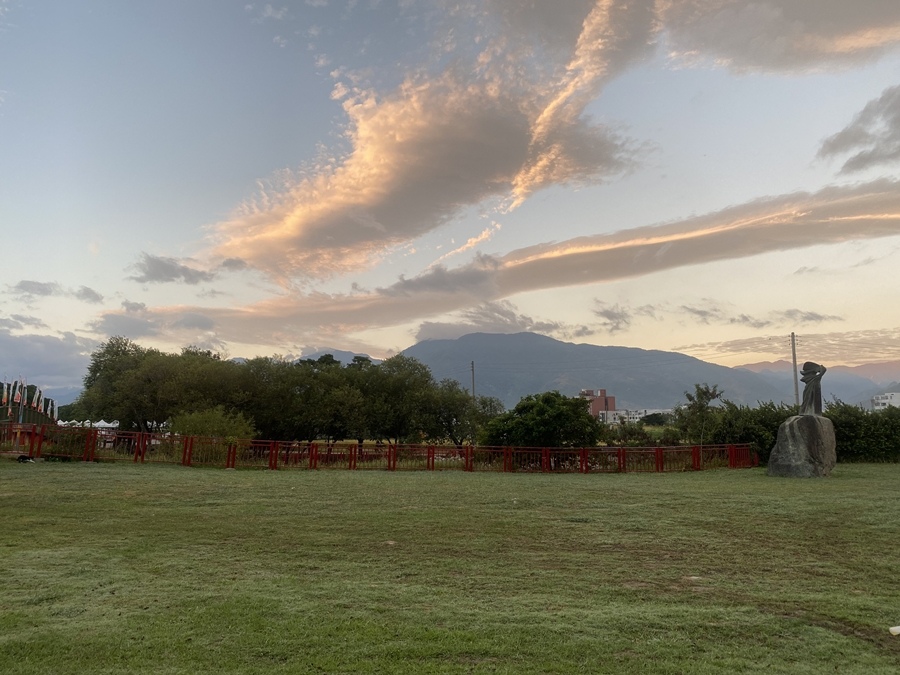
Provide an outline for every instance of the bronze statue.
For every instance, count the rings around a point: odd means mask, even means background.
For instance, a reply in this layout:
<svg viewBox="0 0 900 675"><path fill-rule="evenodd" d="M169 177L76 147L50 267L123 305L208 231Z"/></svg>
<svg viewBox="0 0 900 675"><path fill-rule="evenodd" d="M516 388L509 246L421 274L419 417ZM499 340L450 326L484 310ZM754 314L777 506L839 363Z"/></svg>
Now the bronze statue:
<svg viewBox="0 0 900 675"><path fill-rule="evenodd" d="M823 366L812 362L805 362L802 367L801 372L801 381L805 383L802 401L799 412L800 415L813 415L822 416L822 410L821 380L827 369Z"/></svg>

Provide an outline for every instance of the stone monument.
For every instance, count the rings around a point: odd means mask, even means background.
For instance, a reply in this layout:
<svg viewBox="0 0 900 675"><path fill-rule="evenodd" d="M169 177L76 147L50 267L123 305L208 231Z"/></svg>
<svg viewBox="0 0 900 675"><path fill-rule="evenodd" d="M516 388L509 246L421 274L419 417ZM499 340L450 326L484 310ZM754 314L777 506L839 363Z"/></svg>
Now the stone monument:
<svg viewBox="0 0 900 675"><path fill-rule="evenodd" d="M822 416L821 380L826 371L824 366L811 362L805 362L801 370L802 380L805 384L799 415L790 417L779 427L776 443L770 455L767 470L768 476L799 477L826 477L836 464L836 444L833 426L830 420Z"/></svg>

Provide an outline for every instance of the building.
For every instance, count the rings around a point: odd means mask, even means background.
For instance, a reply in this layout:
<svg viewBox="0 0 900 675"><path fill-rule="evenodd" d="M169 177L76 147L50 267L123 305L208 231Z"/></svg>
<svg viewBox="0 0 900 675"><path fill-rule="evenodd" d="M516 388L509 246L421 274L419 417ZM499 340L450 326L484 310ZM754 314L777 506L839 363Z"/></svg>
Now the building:
<svg viewBox="0 0 900 675"><path fill-rule="evenodd" d="M872 400L874 410L876 411L883 410L890 406L895 407L900 407L900 393L885 393L874 396Z"/></svg>
<svg viewBox="0 0 900 675"><path fill-rule="evenodd" d="M582 389L578 396L588 402L591 415L598 418L602 421L607 422L611 421L612 414L616 411L615 396L608 396L605 389L596 390L590 389Z"/></svg>
<svg viewBox="0 0 900 675"><path fill-rule="evenodd" d="M629 422L638 422L648 415L655 414L672 414L674 409L633 409L631 410L623 410L615 411L608 419L608 423Z"/></svg>

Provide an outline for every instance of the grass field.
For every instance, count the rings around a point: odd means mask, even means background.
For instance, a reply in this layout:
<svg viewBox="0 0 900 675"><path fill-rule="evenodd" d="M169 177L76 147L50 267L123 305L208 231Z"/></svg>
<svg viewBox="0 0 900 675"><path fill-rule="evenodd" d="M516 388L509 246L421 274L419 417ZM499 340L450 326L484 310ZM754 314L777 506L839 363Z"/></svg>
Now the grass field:
<svg viewBox="0 0 900 675"><path fill-rule="evenodd" d="M818 480L769 479L759 470L636 475L533 475L448 472L234 471L123 464L19 464L2 458L0 470L0 672L11 673L811 673L900 673L900 639L887 632L900 618L900 465L839 465L831 479Z"/></svg>

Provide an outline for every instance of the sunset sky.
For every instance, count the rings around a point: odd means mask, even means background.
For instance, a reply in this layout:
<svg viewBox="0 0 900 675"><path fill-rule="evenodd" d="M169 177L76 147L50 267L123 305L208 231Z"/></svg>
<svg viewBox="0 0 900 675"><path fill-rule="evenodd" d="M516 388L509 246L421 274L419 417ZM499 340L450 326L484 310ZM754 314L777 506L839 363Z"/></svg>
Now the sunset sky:
<svg viewBox="0 0 900 675"><path fill-rule="evenodd" d="M0 286L0 374L54 387L78 385L91 349L118 334L171 352L195 344L235 356L300 355L326 346L385 357L423 339L455 337L472 332L537 332L568 341L679 351L725 365L790 358L789 333L799 334L798 357L832 365L900 359L900 3L895 0L311 0L273 3L219 0L0 0L0 222L4 263Z"/></svg>

